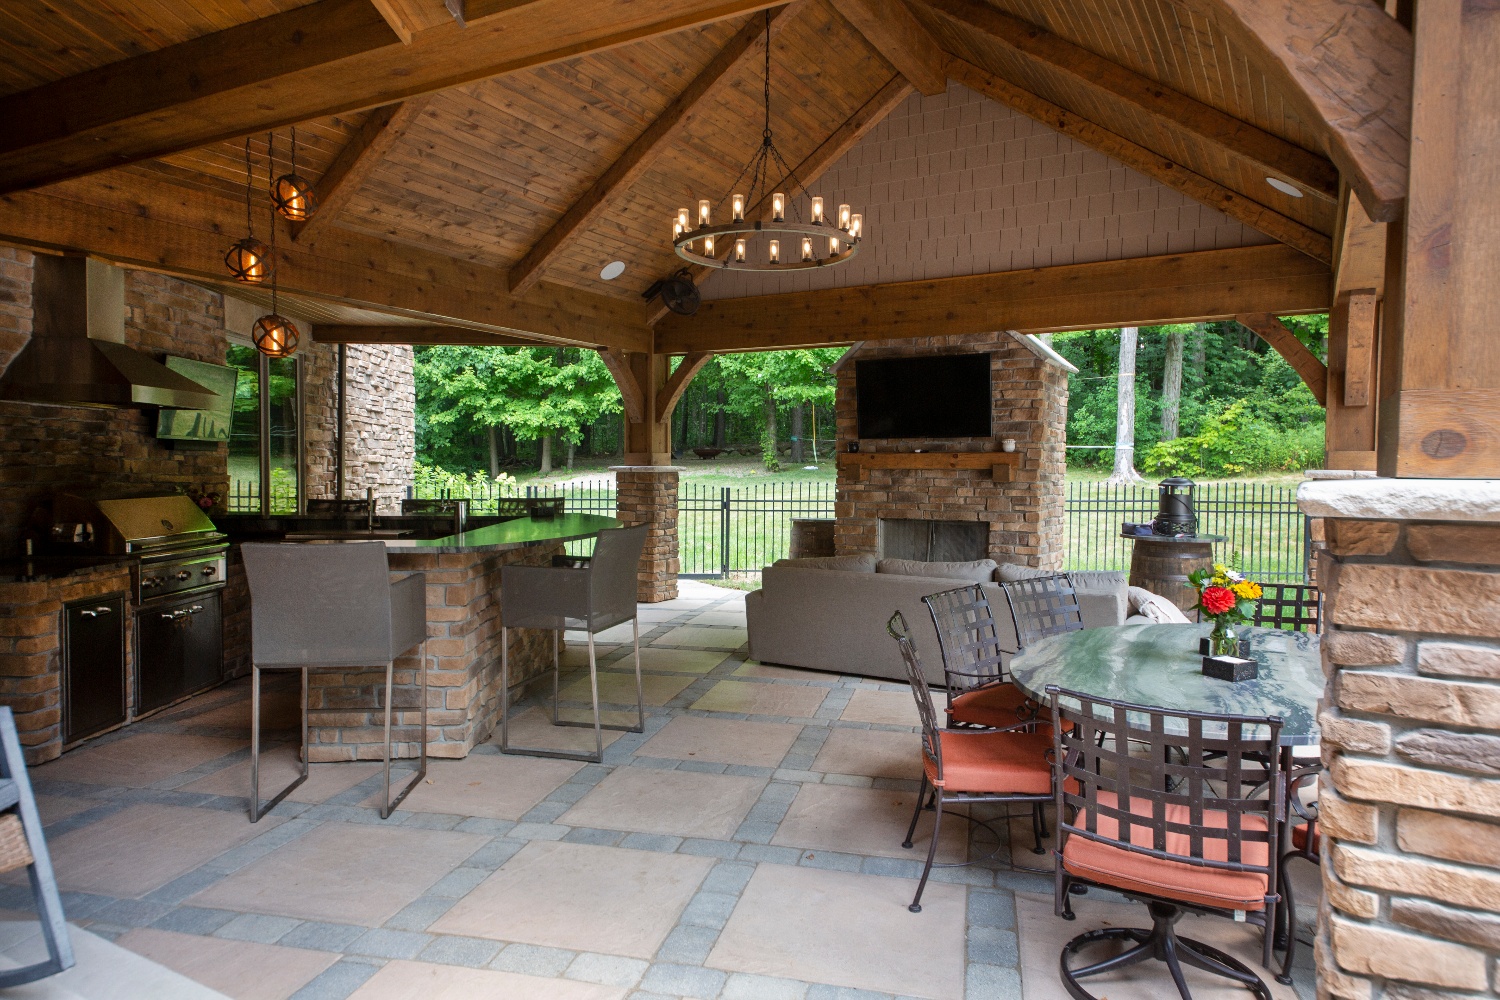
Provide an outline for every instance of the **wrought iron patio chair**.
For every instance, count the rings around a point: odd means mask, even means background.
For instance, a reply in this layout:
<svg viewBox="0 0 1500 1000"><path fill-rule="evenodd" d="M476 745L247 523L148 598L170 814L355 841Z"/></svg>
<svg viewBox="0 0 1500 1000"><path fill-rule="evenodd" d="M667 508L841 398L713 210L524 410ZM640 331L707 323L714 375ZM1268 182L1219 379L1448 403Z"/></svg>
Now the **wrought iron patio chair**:
<svg viewBox="0 0 1500 1000"><path fill-rule="evenodd" d="M26 868L48 958L29 965L0 971L0 990L32 982L73 967L75 960L56 881L43 831L43 825L30 783L11 707L0 705L0 874Z"/></svg>
<svg viewBox="0 0 1500 1000"><path fill-rule="evenodd" d="M945 713L949 727L976 727L1001 730L1034 727L1040 706L1015 686L1006 666L992 608L981 586L974 584L923 597L933 619L943 660L946 695Z"/></svg>
<svg viewBox="0 0 1500 1000"><path fill-rule="evenodd" d="M1058 766L1055 913L1073 920L1071 890L1074 885L1101 886L1148 904L1152 928L1103 928L1078 935L1063 948L1059 972L1072 997L1093 1000L1079 980L1149 960L1164 961L1183 1000L1192 1000L1181 969L1184 964L1239 983L1263 1000L1272 1000L1268 987L1249 967L1218 949L1178 935L1174 927L1185 911L1225 915L1262 925L1263 965L1270 969L1278 903L1276 847L1284 803L1281 794L1257 797L1255 788L1263 783L1260 763L1246 760L1252 754L1271 763L1271 789L1280 789L1278 743L1281 719L1185 712L1104 699L1048 686ZM1083 967L1073 968L1068 960L1086 948L1107 940L1131 945L1126 951Z"/></svg>
<svg viewBox="0 0 1500 1000"><path fill-rule="evenodd" d="M1321 865L1321 832L1319 827L1317 801L1304 802L1299 794L1301 789L1315 780L1322 769L1316 765L1294 769L1287 777L1287 822L1292 825L1291 838L1292 849L1283 854L1279 860L1278 881L1284 898L1280 910L1284 917L1277 937L1284 935L1285 951L1282 969L1276 978L1283 984L1291 984L1291 971L1297 946L1297 918L1292 883L1287 874L1289 862L1296 859L1306 860L1315 865Z"/></svg>
<svg viewBox="0 0 1500 1000"><path fill-rule="evenodd" d="M501 683L500 748L502 753L602 762L604 729L640 733L644 728L644 709L637 610L637 571L649 526L637 526L599 531L591 557L569 557L546 567L510 565L501 568ZM595 752L513 746L509 740L509 631L513 628L545 629L553 632L553 672L552 725L593 727L596 739ZM626 621L632 622L638 718L636 725L607 724L601 721L594 635ZM593 723L559 719L560 635L570 629L586 631Z"/></svg>
<svg viewBox="0 0 1500 1000"><path fill-rule="evenodd" d="M909 849L929 788L933 794L934 824L922 875L909 910L921 912L921 899L933 867L952 867L935 862L945 803L1023 803L1032 806L1035 853L1043 853L1041 841L1046 836L1041 809L1052 797L1052 767L1049 760L1050 740L1043 735L1011 731L941 730L917 651L903 615L898 611L887 621L887 632L897 641L921 721L923 773L910 826L902 846Z"/></svg>
<svg viewBox="0 0 1500 1000"><path fill-rule="evenodd" d="M1258 604L1253 623L1258 626L1287 630L1321 632L1321 593L1317 587L1305 584L1267 583L1262 585L1263 594Z"/></svg>
<svg viewBox="0 0 1500 1000"><path fill-rule="evenodd" d="M1018 648L1024 650L1046 637L1084 629L1080 605L1070 577L1065 572L1052 575L1001 583L1016 628Z"/></svg>
<svg viewBox="0 0 1500 1000"><path fill-rule="evenodd" d="M336 514L352 516L365 516L370 513L371 501L365 498L358 499L308 499L306 509L308 514Z"/></svg>
<svg viewBox="0 0 1500 1000"><path fill-rule="evenodd" d="M454 513L460 503L472 506L472 501L467 498L438 498L434 499L424 498L420 499L404 498L401 502L401 514L406 515L433 515L437 514L450 515Z"/></svg>

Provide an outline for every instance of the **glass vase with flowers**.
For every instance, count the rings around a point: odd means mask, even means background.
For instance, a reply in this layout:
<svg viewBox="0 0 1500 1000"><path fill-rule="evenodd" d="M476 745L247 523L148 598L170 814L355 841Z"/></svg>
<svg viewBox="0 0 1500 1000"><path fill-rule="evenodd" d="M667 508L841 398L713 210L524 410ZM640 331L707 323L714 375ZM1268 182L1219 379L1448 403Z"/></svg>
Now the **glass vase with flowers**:
<svg viewBox="0 0 1500 1000"><path fill-rule="evenodd" d="M1233 627L1253 622L1262 593L1262 586L1223 564L1213 564L1211 569L1197 569L1188 575L1189 584L1197 591L1198 601L1193 607L1200 612L1200 617L1211 620L1214 627L1209 636L1211 656L1233 656L1238 654L1238 639Z"/></svg>

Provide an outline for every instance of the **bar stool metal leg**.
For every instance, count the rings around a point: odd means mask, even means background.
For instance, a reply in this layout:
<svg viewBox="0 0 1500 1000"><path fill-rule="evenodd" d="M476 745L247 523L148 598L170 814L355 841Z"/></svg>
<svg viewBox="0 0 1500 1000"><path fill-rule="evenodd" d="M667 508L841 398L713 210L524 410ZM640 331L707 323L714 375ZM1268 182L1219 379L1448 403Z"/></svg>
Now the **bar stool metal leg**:
<svg viewBox="0 0 1500 1000"><path fill-rule="evenodd" d="M252 663L252 701L250 819L253 824L278 804L293 790L306 781L309 773L308 758L308 667L301 667L301 714L300 775L262 806L259 789L261 698L261 667Z"/></svg>
<svg viewBox="0 0 1500 1000"><path fill-rule="evenodd" d="M633 732L644 732L644 708L643 687L641 667L638 617L632 617L634 660L635 674L637 694L638 722Z"/></svg>
<svg viewBox="0 0 1500 1000"><path fill-rule="evenodd" d="M386 668L386 691L384 726L384 776L381 818L386 819L426 775L428 673L424 639L419 648L419 669L421 677L421 691L419 751L419 764L416 772L400 791L393 802L390 798L391 738L393 703L393 683L394 661L388 662Z"/></svg>

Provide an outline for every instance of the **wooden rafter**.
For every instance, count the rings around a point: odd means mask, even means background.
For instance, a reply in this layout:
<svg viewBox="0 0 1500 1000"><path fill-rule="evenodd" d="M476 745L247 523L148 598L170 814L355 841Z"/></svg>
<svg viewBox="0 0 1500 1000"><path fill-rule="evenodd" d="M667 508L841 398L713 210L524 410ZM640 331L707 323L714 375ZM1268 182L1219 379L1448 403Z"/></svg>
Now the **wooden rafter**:
<svg viewBox="0 0 1500 1000"><path fill-rule="evenodd" d="M293 226L293 238L304 241L312 239L321 229L334 221L358 191L364 181L420 114L427 104L427 97L417 97L401 103L385 106L372 111L357 133L346 144L314 185L317 209L309 220Z"/></svg>
<svg viewBox="0 0 1500 1000"><path fill-rule="evenodd" d="M960 59L950 61L950 73L961 83L1103 153L1156 180L1327 265L1332 259L1331 238L1192 171L1072 112L1044 100L1006 80Z"/></svg>
<svg viewBox="0 0 1500 1000"><path fill-rule="evenodd" d="M639 424L646 420L646 406L642 389L633 372L626 352L612 349L603 349L599 351L600 357L614 379L621 394L623 409L628 423Z"/></svg>
<svg viewBox="0 0 1500 1000"><path fill-rule="evenodd" d="M944 93L947 86L946 64L947 54L901 0L833 0L833 6L902 76L924 95L933 96Z"/></svg>
<svg viewBox="0 0 1500 1000"><path fill-rule="evenodd" d="M955 277L704 301L695 317L670 316L655 328L655 350L667 353L739 351L824 346L859 342L877 334L880 339L907 339L1009 330L1035 332L1217 320L1258 311L1284 315L1328 311L1330 300L1328 268L1285 246L1268 245Z"/></svg>
<svg viewBox="0 0 1500 1000"><path fill-rule="evenodd" d="M804 186L811 184L851 148L873 127L883 119L912 92L912 84L898 73L811 153L792 170L797 182ZM747 209L747 218L765 218L770 212L770 194L768 193ZM695 281L700 281L711 273L711 269L701 265L693 265L690 270ZM669 312L658 302L648 320L653 326ZM727 245L721 252L726 255L731 249Z"/></svg>
<svg viewBox="0 0 1500 1000"><path fill-rule="evenodd" d="M283 292L446 325L460 325L575 346L612 346L633 350L647 350L650 340L640 305L543 284L524 301L503 293L504 272L420 249L332 229L313 247L284 241L278 249L278 281ZM231 233L238 231L243 207L199 192L175 190L127 174L73 181L42 192L26 192L0 197L0 242L46 251L81 250L119 264L216 284L230 284L222 259Z"/></svg>
<svg viewBox="0 0 1500 1000"><path fill-rule="evenodd" d="M655 413L657 421L663 421L669 419L678 400L692 379L714 356L709 352L696 352L684 356L676 369L671 375L658 393L655 402Z"/></svg>
<svg viewBox="0 0 1500 1000"><path fill-rule="evenodd" d="M767 32L766 18L754 16L625 151L615 160L510 270L509 287L514 294L523 294L539 280L548 264L564 249L574 235L591 227L605 213L614 197L640 179L664 149L691 127L714 97L727 87L739 70L764 56ZM770 12L769 30L773 39L791 19L790 7Z"/></svg>
<svg viewBox="0 0 1500 1000"><path fill-rule="evenodd" d="M1288 86L1289 95L1301 95L1309 112L1327 126L1330 156L1351 182L1370 218L1378 223L1396 220L1407 191L1411 144L1413 48L1412 34L1369 0L1206 0L1205 6L1218 10L1219 20L1247 45L1260 48Z"/></svg>
<svg viewBox="0 0 1500 1000"><path fill-rule="evenodd" d="M1253 332L1273 348L1293 367L1315 397L1320 405L1327 406L1327 366L1305 346L1281 321L1274 313L1261 312L1250 314L1240 314L1235 317L1238 322Z"/></svg>
<svg viewBox="0 0 1500 1000"><path fill-rule="evenodd" d="M1031 60L1084 85L1109 103L1126 103L1169 133L1189 133L1257 166L1266 173L1293 183L1308 193L1332 202L1339 196L1339 170L1325 158L1172 89L979 0L925 0L930 6L954 22L976 31Z"/></svg>
<svg viewBox="0 0 1500 1000"><path fill-rule="evenodd" d="M400 0L368 0L371 4L401 40L403 44L409 45L415 33L420 30L420 26L412 17Z"/></svg>
<svg viewBox="0 0 1500 1000"><path fill-rule="evenodd" d="M380 326L313 324L313 341L323 343L402 345L555 346L547 341L450 326Z"/></svg>
<svg viewBox="0 0 1500 1000"><path fill-rule="evenodd" d="M778 0L661 0L648 4L623 4L615 0L573 0L561 22L553 5L535 2L463 27L453 21L422 31L406 46L368 0L320 0L305 6L125 60L0 99L0 193L31 188L125 164L166 156L244 135L380 105L692 28L779 4Z"/></svg>

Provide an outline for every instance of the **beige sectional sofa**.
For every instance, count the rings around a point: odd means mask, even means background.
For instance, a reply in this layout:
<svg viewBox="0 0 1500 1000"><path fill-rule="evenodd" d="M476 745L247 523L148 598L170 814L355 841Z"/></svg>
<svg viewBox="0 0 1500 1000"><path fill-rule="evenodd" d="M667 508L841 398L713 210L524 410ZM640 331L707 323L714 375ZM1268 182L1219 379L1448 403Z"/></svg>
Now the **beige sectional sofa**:
<svg viewBox="0 0 1500 1000"><path fill-rule="evenodd" d="M1017 644L1006 601L998 581L1044 574L1028 568L984 560L973 563L918 563L902 560L877 561L874 555L781 560L763 571L762 588L745 597L751 657L761 662L904 681L906 675L895 642L886 634L886 621L899 609L910 627L929 682L942 684L942 662L932 618L922 600L923 596L981 581L999 623L1002 648L1015 651ZM1077 589L1085 627L1119 625L1127 621L1131 599L1123 572L1081 572L1070 574Z"/></svg>

